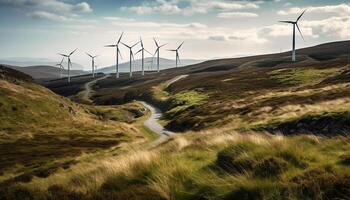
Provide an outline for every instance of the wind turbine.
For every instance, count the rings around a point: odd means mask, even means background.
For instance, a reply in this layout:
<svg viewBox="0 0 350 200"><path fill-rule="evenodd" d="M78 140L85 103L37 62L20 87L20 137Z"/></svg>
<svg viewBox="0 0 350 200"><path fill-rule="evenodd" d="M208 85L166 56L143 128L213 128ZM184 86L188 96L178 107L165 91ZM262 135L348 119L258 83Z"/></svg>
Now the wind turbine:
<svg viewBox="0 0 350 200"><path fill-rule="evenodd" d="M157 72L161 71L160 70L160 48L161 48L167 44L159 45L158 44L158 43L154 37L154 41L157 47L157 48L153 56L152 60L152 62L154 57L157 53Z"/></svg>
<svg viewBox="0 0 350 200"><path fill-rule="evenodd" d="M123 36L124 32L123 31L119 38L117 43L113 45L107 45L104 47L115 47L116 49L116 78L119 78L119 55L122 58L119 47L119 45Z"/></svg>
<svg viewBox="0 0 350 200"><path fill-rule="evenodd" d="M92 56L91 54L87 53L86 53L92 60L92 75L94 79L95 75L95 60L94 60L97 56L98 58L98 55Z"/></svg>
<svg viewBox="0 0 350 200"><path fill-rule="evenodd" d="M59 66L60 70L59 73L60 71L60 78L62 78L62 71L64 68L62 62L63 64L64 58L65 57L63 57L60 63L59 63L54 66Z"/></svg>
<svg viewBox="0 0 350 200"><path fill-rule="evenodd" d="M67 55L65 54L60 54L60 53L58 54L64 57L67 57L68 59L68 63L67 66L68 64L67 70L68 68L68 83L72 82L71 81L70 73L70 69L72 65L70 57L73 53L74 54L77 49L75 49L75 50L71 52L71 53Z"/></svg>
<svg viewBox="0 0 350 200"><path fill-rule="evenodd" d="M167 51L171 51L176 52L176 69L178 66L178 62L180 62L180 59L178 51L179 51L179 50L182 46L184 42L182 42L178 47L177 49L171 49Z"/></svg>
<svg viewBox="0 0 350 200"><path fill-rule="evenodd" d="M145 51L151 55L152 55L149 51L144 48L143 42L141 38L140 39L141 49L134 55L136 55L141 52L142 54L142 76L144 76L144 51Z"/></svg>
<svg viewBox="0 0 350 200"><path fill-rule="evenodd" d="M136 46L139 42L138 42L131 46L126 45L125 43L121 42L125 47L129 48L130 54L130 64L129 62L130 66L130 72L129 76L131 79L132 75L132 60L135 60L134 57L133 53L132 48Z"/></svg>
<svg viewBox="0 0 350 200"><path fill-rule="evenodd" d="M292 53L292 62L295 62L296 60L296 51L295 47L296 37L295 39L296 35L296 26L300 34L304 41L305 41L301 31L298 25L298 23L299 21L306 11L305 9L299 17L298 17L296 21L280 21L281 23L285 23L292 24L293 26L293 39L292 48L293 46Z"/></svg>

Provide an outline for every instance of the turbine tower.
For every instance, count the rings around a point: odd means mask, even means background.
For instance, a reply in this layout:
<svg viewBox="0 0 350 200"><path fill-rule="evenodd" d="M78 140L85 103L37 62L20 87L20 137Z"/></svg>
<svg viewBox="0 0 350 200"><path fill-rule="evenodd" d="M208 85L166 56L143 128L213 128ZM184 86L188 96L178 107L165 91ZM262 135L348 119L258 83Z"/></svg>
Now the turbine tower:
<svg viewBox="0 0 350 200"><path fill-rule="evenodd" d="M301 31L298 24L299 21L306 11L305 9L299 17L298 17L296 21L280 21L281 23L285 23L292 24L293 26L293 38L292 49L293 47L292 52L292 62L295 62L296 60L296 50L295 46L296 40L296 28L297 28L300 34L304 41L305 41Z"/></svg>
<svg viewBox="0 0 350 200"><path fill-rule="evenodd" d="M95 75L95 58L99 56L98 55L92 56L91 54L87 53L86 53L92 60L92 76L94 79Z"/></svg>
<svg viewBox="0 0 350 200"><path fill-rule="evenodd" d="M179 61L180 63L179 51L178 53L179 50L182 46L184 42L182 42L178 47L177 49L171 49L167 51L171 51L176 52L176 69L178 66Z"/></svg>
<svg viewBox="0 0 350 200"><path fill-rule="evenodd" d="M77 49L75 49L75 50L71 52L71 53L67 55L65 54L60 54L60 53L58 54L64 57L68 58L68 63L67 66L68 64L67 70L68 68L68 83L72 82L71 81L70 73L70 69L72 65L71 61L70 56L74 54Z"/></svg>
<svg viewBox="0 0 350 200"><path fill-rule="evenodd" d="M119 45L123 36L124 32L123 31L119 38L116 44L111 45L107 45L104 47L115 47L116 49L116 78L119 78L119 55L122 58L119 47Z"/></svg>
<svg viewBox="0 0 350 200"><path fill-rule="evenodd" d="M134 55L136 55L141 52L142 56L142 75L143 77L145 73L144 72L144 51L145 51L151 55L152 55L149 51L145 49L143 43L142 38L140 38L141 49Z"/></svg>
<svg viewBox="0 0 350 200"><path fill-rule="evenodd" d="M152 60L152 62L154 57L157 53L157 72L161 71L160 70L160 48L161 48L167 44L159 45L158 44L158 43L154 37L154 41L157 47L157 48L153 56Z"/></svg>
<svg viewBox="0 0 350 200"><path fill-rule="evenodd" d="M129 65L130 63L130 67L129 71L130 69L129 75L130 79L132 76L132 60L134 60L134 56L133 53L132 48L136 46L139 42L138 42L131 46L126 45L125 43L121 42L125 47L129 48L130 54L130 61Z"/></svg>
<svg viewBox="0 0 350 200"><path fill-rule="evenodd" d="M59 66L60 70L59 69L60 77L61 79L62 77L62 70L64 69L63 65L64 57L63 57L60 63L59 63L54 66Z"/></svg>

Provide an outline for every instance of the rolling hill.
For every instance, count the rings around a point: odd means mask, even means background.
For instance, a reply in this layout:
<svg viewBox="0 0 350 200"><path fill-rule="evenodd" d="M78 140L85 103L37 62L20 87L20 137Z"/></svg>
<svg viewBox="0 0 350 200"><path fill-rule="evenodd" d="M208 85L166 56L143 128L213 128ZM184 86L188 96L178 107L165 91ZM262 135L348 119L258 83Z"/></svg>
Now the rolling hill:
<svg viewBox="0 0 350 200"><path fill-rule="evenodd" d="M59 98L76 110L77 119L72 118L68 112L55 112L57 96L37 85L31 86L31 77L8 70L1 76L11 88L17 85L24 88L24 93L16 87L12 92L0 96L5 102L0 106L13 112L6 112L12 116L15 110L26 109L26 113L19 113L27 120L22 125L22 116L10 119L7 127L3 128L5 145L12 139L11 147L21 151L16 156L12 155L8 146L1 157L5 161L22 158L19 154L23 154L32 159L45 158L32 164L16 167L15 175L6 167L0 178L0 199L82 199L86 200L107 199L138 199L142 200L201 199L225 200L238 199L289 199L293 200L316 199L347 199L350 195L350 142L349 138L350 84L350 42L344 41L298 50L298 63L291 63L289 53L257 56L243 58L214 60L181 68L164 70L160 73L148 72L145 77L137 73L130 79L125 73L117 81L113 76L99 80L93 88L96 94L92 98L97 106L87 106L76 104L63 97ZM100 127L100 119L111 115L111 109L117 109L118 116L132 107L140 108L134 99L147 101L161 108L165 116L158 122L178 133L159 145L149 146L142 142L123 145L122 141L134 132L150 132L131 124L124 124L127 128L122 140L117 136L120 129L109 129L110 121ZM72 98L82 90L84 84L93 80L90 76L81 76L68 85L63 79L46 82L46 86L58 93ZM62 150L68 148L70 153L72 147L88 153L77 157ZM39 92L43 92L51 108L46 108ZM55 162L49 159L53 155L61 159ZM118 146L110 146L111 141L120 142ZM42 123L47 127L35 132ZM20 141L7 135L19 135ZM51 126L53 118L59 123ZM33 99L37 100L36 106L32 106ZM47 116L46 112L51 113L54 117ZM115 123L123 127L118 119ZM143 137L136 133L135 138ZM44 141L40 138L49 135ZM68 121L66 126L61 120ZM26 153L26 148L33 154ZM104 106L116 104L120 106ZM91 151L97 145L98 149ZM13 100L6 100L13 96ZM98 120L93 115L99 116Z"/></svg>
<svg viewBox="0 0 350 200"><path fill-rule="evenodd" d="M145 71L156 70L157 66L157 63L156 58L148 57L144 59L145 67ZM175 66L175 61L170 59L168 59L160 58L160 69L162 70L172 68L176 67ZM188 59L184 59L179 63L179 67L181 67L189 65L199 63L204 61L198 60ZM140 59L136 59L133 63L133 71L141 71L142 69L142 60ZM98 72L109 73L115 73L115 64L111 66L102 68L97 70ZM129 62L124 62L126 63L122 63L118 66L120 67L120 72L124 73L129 72ZM153 68L152 65L152 59L153 61Z"/></svg>
<svg viewBox="0 0 350 200"><path fill-rule="evenodd" d="M131 79L125 76L118 80L111 78L99 81L96 86L97 92L95 98L97 104L108 104L124 103L134 99L144 99L161 107L166 114L167 127L175 131L200 130L218 126L225 126L236 129L252 129L281 131L285 133L310 132L322 134L339 134L349 131L347 110L349 94L348 89L349 73L350 41L343 41L297 50L297 63L291 64L290 59L290 51L285 53L238 58L213 60L177 69L171 69L165 70L160 73L150 72L145 76L136 75ZM182 75L189 75L167 87L164 87L170 79ZM311 120L315 120L315 126L308 125ZM320 126L325 120L329 122L326 126Z"/></svg>
<svg viewBox="0 0 350 200"><path fill-rule="evenodd" d="M16 182L28 182L35 177L46 177L58 170L64 168L68 168L73 164L78 162L76 158L85 153L91 153L111 148L127 142L133 142L142 139L142 136L138 130L134 128L132 123L137 118L133 111L141 108L138 104L130 104L125 106L103 107L85 106L77 104L64 97L59 96L47 89L33 82L33 78L25 74L2 65L0 65L0 169L0 188Z"/></svg>
<svg viewBox="0 0 350 200"><path fill-rule="evenodd" d="M32 66L22 67L6 65L9 68L11 68L29 75L35 79L39 81L56 79L60 78L60 69L56 67L50 66ZM71 70L71 75L74 76L82 75L87 73L87 72L80 70ZM67 70L62 70L62 74L64 76L62 77L67 76L68 72Z"/></svg>

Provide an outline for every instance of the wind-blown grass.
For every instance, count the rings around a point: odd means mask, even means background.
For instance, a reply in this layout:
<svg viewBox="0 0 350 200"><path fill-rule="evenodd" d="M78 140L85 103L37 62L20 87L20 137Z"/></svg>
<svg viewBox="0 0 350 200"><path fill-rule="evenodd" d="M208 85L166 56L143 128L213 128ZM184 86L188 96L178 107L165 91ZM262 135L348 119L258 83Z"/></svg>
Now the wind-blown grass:
<svg viewBox="0 0 350 200"><path fill-rule="evenodd" d="M169 141L156 148L133 150L129 153L113 158L103 157L86 163L82 162L68 170L62 170L45 179L37 178L28 183L21 184L21 188L33 197L40 194L45 200L63 191L66 195L61 198L68 199L68 194L78 196L82 199L186 199L327 199L344 198L350 194L349 185L350 171L346 160L350 147L349 138L343 137L338 137L330 139L313 136L295 136L289 137L250 133L243 134L232 132L226 132L218 129L199 133L189 133L185 135L174 137ZM11 195L11 191L7 191L6 195Z"/></svg>

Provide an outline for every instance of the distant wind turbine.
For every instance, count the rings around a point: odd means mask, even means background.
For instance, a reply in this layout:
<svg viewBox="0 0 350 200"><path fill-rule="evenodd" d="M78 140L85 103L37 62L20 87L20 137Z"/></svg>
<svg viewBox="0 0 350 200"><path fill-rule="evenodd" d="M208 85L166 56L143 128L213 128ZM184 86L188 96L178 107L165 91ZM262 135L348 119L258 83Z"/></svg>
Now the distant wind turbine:
<svg viewBox="0 0 350 200"><path fill-rule="evenodd" d="M104 47L115 47L116 49L116 78L119 78L119 55L122 59L122 56L120 52L119 45L123 36L124 32L123 31L119 38L116 44L112 45L107 45Z"/></svg>
<svg viewBox="0 0 350 200"><path fill-rule="evenodd" d="M95 58L99 56L98 55L92 56L91 54L87 53L86 53L92 60L92 76L94 79L95 75Z"/></svg>
<svg viewBox="0 0 350 200"><path fill-rule="evenodd" d="M130 72L129 76L131 79L132 75L132 60L136 60L134 59L134 55L132 49L132 48L136 46L139 42L138 42L131 46L126 45L125 43L121 42L125 47L129 48L130 54L130 64L129 62L130 66L130 67L129 71L130 70L129 74Z"/></svg>
<svg viewBox="0 0 350 200"><path fill-rule="evenodd" d="M154 37L154 41L157 47L152 59L153 62L153 59L157 53L157 72L161 71L160 70L160 48L164 47L164 46L168 44L158 45L158 43Z"/></svg>
<svg viewBox="0 0 350 200"><path fill-rule="evenodd" d="M68 83L70 83L71 82L70 71L72 65L71 61L70 56L74 54L77 49L76 49L69 54L68 55L64 54L60 54L60 53L58 54L64 57L68 58L68 63L67 66L68 64L67 70L68 68Z"/></svg>
<svg viewBox="0 0 350 200"><path fill-rule="evenodd" d="M292 49L293 47L292 52L292 61L295 62L296 60L296 50L295 46L296 40L296 26L300 34L304 41L305 41L302 33L298 25L298 23L299 21L306 11L305 9L299 17L298 17L296 21L281 21L279 22L291 24L293 25L293 40Z"/></svg>
<svg viewBox="0 0 350 200"><path fill-rule="evenodd" d="M171 51L176 52L176 69L178 66L178 64L180 61L179 53L178 52L180 48L181 48L184 43L183 41L178 47L177 49L171 49L167 51Z"/></svg>
<svg viewBox="0 0 350 200"><path fill-rule="evenodd" d="M144 48L143 42L141 38L140 39L141 49L134 55L136 55L141 52L142 56L142 75L143 77L145 73L144 72L144 51L145 51L151 55L152 55L149 51Z"/></svg>
<svg viewBox="0 0 350 200"><path fill-rule="evenodd" d="M60 78L62 78L62 70L64 69L63 65L64 57L63 57L60 63L59 63L54 66L59 66L60 70L59 69L60 74Z"/></svg>

